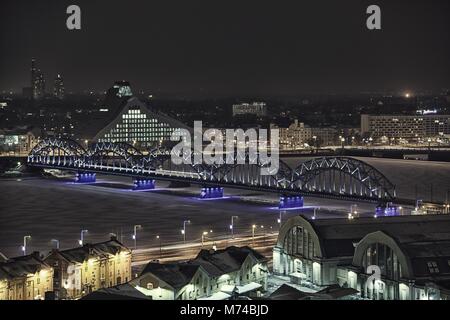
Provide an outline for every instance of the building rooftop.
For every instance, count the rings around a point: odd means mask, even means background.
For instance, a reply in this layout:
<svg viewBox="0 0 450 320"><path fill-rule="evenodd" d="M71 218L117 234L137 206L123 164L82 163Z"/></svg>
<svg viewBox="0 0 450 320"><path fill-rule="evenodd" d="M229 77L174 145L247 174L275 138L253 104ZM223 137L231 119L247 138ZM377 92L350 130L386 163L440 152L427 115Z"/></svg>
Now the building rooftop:
<svg viewBox="0 0 450 320"><path fill-rule="evenodd" d="M225 249L216 251L212 250L201 250L195 259L192 260L188 263L201 265L211 276L218 276L239 270L242 266L242 265L249 255L251 255L258 261L267 261L266 258L254 250L247 246L241 247L232 246Z"/></svg>
<svg viewBox="0 0 450 320"><path fill-rule="evenodd" d="M127 283L108 288L102 288L91 293L81 298L81 300L151 300L151 297L146 296L129 284Z"/></svg>
<svg viewBox="0 0 450 320"><path fill-rule="evenodd" d="M4 262L0 262L0 279L9 279L26 276L30 274L34 274L44 269L50 268L51 267L41 260L37 251L29 255L11 258Z"/></svg>
<svg viewBox="0 0 450 320"><path fill-rule="evenodd" d="M375 218L371 217L348 219L324 219L310 220L302 216L302 218L308 221L316 232L321 240L323 249L326 257L352 256L354 252L354 245L360 241L363 237L370 233L378 231L382 231L394 237L400 244L405 244L405 248L415 255L420 253L422 255L428 252L433 252L430 248L443 241L450 241L450 216L446 215L427 215L413 216L382 217ZM443 253L444 247L439 250L439 254Z"/></svg>
<svg viewBox="0 0 450 320"><path fill-rule="evenodd" d="M130 250L114 238L109 241L91 244L87 243L81 247L65 250L60 251L56 250L61 256L70 262L82 263L92 257L108 257L124 251L129 252Z"/></svg>
<svg viewBox="0 0 450 320"><path fill-rule="evenodd" d="M357 293L358 291L354 289L350 288L344 288L337 285L333 285L325 288L317 292L305 292L286 284L283 284L269 296L269 300L324 300L339 299Z"/></svg>
<svg viewBox="0 0 450 320"><path fill-rule="evenodd" d="M192 278L200 267L210 275L216 277L239 270L246 259L250 255L259 262L268 261L265 257L247 246L241 247L232 246L225 249L215 251L211 250L201 250L195 259L182 263L163 264L150 262L144 269L141 274L151 273L175 288L181 288L190 282Z"/></svg>
<svg viewBox="0 0 450 320"><path fill-rule="evenodd" d="M149 262L141 273L142 274L151 273L168 284L172 287L176 289L182 288L183 286L187 285L200 267L201 266L187 263L177 263L163 264L151 262Z"/></svg>

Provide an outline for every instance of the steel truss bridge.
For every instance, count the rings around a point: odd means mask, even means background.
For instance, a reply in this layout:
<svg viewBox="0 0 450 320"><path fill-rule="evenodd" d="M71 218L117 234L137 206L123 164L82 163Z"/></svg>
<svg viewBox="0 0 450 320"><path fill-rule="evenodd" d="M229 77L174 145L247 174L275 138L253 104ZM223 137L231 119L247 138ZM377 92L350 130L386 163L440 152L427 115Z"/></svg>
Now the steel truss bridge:
<svg viewBox="0 0 450 320"><path fill-rule="evenodd" d="M245 164L222 164L218 165L196 164L174 164L171 160L171 153L169 149L159 148L143 153L131 145L124 143L97 143L90 146L86 149L72 139L50 138L42 141L35 146L28 156L27 161L28 165L37 167L128 176L138 179L150 179L185 182L207 186L217 186L247 189L286 194L295 194L317 196L332 198L350 199L383 202L392 202L395 198L395 186L380 172L372 166L362 161L349 157L326 157L316 158L300 163L296 168L291 168L284 162L280 160L279 170L272 175L261 175L261 167L269 168L269 163L262 163L258 156L255 164L251 164L247 157ZM185 160L192 160L193 154L184 156Z"/></svg>

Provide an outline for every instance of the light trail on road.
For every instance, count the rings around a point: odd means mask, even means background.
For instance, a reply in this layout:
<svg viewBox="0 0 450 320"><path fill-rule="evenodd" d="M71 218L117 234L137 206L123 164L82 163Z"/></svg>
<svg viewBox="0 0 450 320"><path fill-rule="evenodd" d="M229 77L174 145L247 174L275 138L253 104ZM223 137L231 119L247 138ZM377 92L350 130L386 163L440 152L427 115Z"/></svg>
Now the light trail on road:
<svg viewBox="0 0 450 320"><path fill-rule="evenodd" d="M138 267L142 266L153 260L159 260L159 262L167 262L184 261L195 258L201 249L213 249L214 246L218 250L231 246L248 246L257 251L266 257L271 261L272 255L272 251L277 239L278 233L271 232L264 235L257 235L253 238L250 236L244 236L236 237L233 239L229 238L219 239L207 239L202 247L201 242L177 243L166 244L161 246L161 252L159 246L155 246L133 250L132 259L132 267Z"/></svg>

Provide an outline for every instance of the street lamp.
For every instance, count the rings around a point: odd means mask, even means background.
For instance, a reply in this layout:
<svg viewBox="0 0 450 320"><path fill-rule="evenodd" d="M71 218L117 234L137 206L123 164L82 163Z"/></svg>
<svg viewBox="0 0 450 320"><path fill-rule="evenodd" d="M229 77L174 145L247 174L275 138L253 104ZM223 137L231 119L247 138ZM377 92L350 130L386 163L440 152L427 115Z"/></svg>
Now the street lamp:
<svg viewBox="0 0 450 320"><path fill-rule="evenodd" d="M31 236L29 235L25 236L24 235L23 241L22 252L23 250L23 255L26 255L27 241L27 240L31 239Z"/></svg>
<svg viewBox="0 0 450 320"><path fill-rule="evenodd" d="M52 242L56 243L56 249L58 249L58 251L60 247L60 243L59 240L55 239L52 239L51 242L54 243Z"/></svg>
<svg viewBox="0 0 450 320"><path fill-rule="evenodd" d="M134 232L132 236L132 238L134 241L134 249L138 248L137 247L137 230L138 228L142 228L142 226L140 225L134 225Z"/></svg>
<svg viewBox="0 0 450 320"><path fill-rule="evenodd" d="M252 243L254 246L254 240L256 225L255 224L253 225L252 226Z"/></svg>
<svg viewBox="0 0 450 320"><path fill-rule="evenodd" d="M232 239L234 239L234 218L236 218L237 220L238 216L232 216L231 219L231 223L230 227Z"/></svg>
<svg viewBox="0 0 450 320"><path fill-rule="evenodd" d="M287 213L283 210L280 210L279 213L279 219L278 217L277 221L279 225L279 228L281 228L282 220L282 214Z"/></svg>
<svg viewBox="0 0 450 320"><path fill-rule="evenodd" d="M317 140L317 136L315 135L311 137L314 139L314 147L316 150L316 154L317 152L318 147Z"/></svg>
<svg viewBox="0 0 450 320"><path fill-rule="evenodd" d="M208 234L207 230L206 232L205 230L202 234L202 239L201 237L202 243L202 248L204 246L204 242L205 238Z"/></svg>
<svg viewBox="0 0 450 320"><path fill-rule="evenodd" d="M264 228L264 225L262 225L260 226L263 231L263 244L265 247L266 241L266 232Z"/></svg>
<svg viewBox="0 0 450 320"><path fill-rule="evenodd" d="M185 244L186 242L186 224L191 222L189 221L191 220L184 220L183 223L183 230L182 228L181 232L183 236L183 240Z"/></svg>
<svg viewBox="0 0 450 320"><path fill-rule="evenodd" d="M84 236L85 233L88 233L88 230L84 229L85 230L81 230L79 244L81 246L83 246Z"/></svg>
<svg viewBox="0 0 450 320"><path fill-rule="evenodd" d="M317 208L315 206L313 214L312 219L315 220L317 216L316 217L316 212Z"/></svg>
<svg viewBox="0 0 450 320"><path fill-rule="evenodd" d="M162 251L161 238L158 234L156 237L157 240L159 240L159 246L160 256L160 260L162 257Z"/></svg>

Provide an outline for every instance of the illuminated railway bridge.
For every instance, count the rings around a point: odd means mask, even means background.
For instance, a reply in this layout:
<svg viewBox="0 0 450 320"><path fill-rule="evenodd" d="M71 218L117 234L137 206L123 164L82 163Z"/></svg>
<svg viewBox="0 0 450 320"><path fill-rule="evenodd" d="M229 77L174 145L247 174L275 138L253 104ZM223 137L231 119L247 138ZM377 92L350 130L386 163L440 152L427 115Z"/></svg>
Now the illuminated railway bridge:
<svg viewBox="0 0 450 320"><path fill-rule="evenodd" d="M261 175L261 168L269 167L269 163L263 163L259 160L254 164L226 164L217 165L199 164L174 164L171 160L171 150L160 148L143 153L127 143L96 143L86 149L73 140L50 138L42 141L30 152L27 161L29 166L75 171L81 174L93 174L97 173L129 176L138 181L148 181L161 180L192 183L207 187L228 187L271 192L287 195L306 195L348 199L355 199L382 202L390 202L395 199L395 186L380 172L375 168L362 161L348 157L329 157L315 158L301 163L293 169L280 160L279 170L272 175Z"/></svg>

